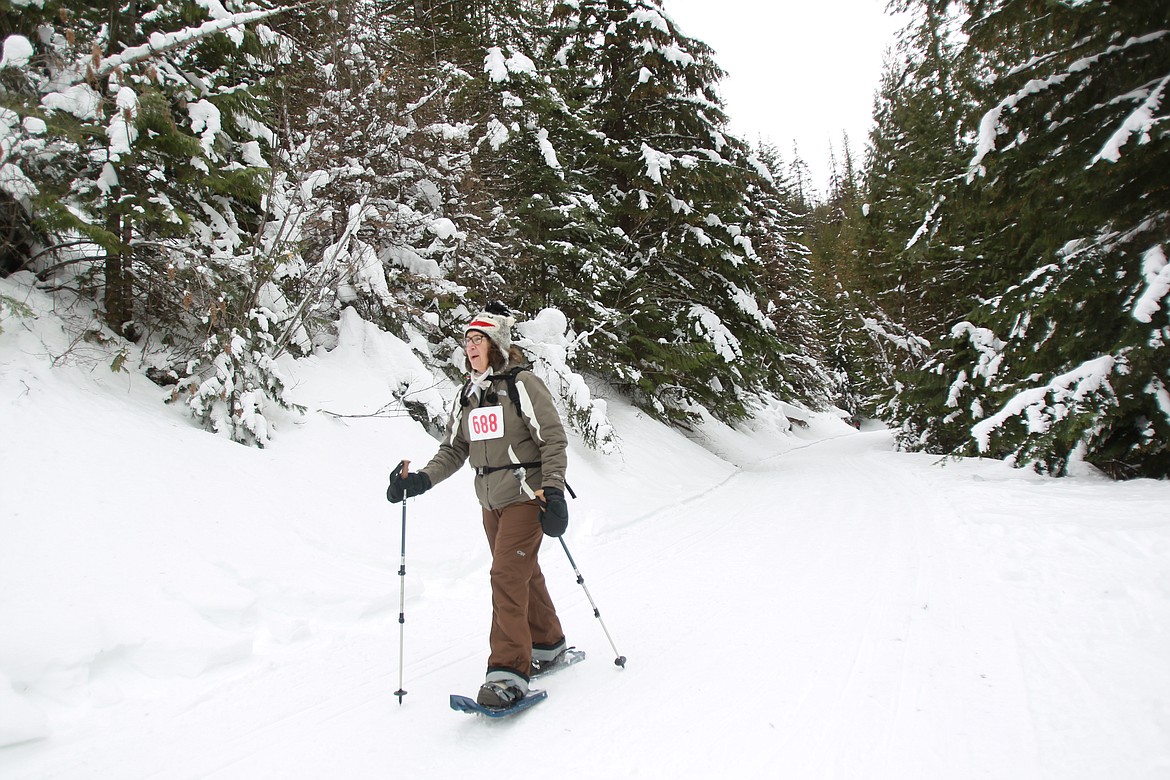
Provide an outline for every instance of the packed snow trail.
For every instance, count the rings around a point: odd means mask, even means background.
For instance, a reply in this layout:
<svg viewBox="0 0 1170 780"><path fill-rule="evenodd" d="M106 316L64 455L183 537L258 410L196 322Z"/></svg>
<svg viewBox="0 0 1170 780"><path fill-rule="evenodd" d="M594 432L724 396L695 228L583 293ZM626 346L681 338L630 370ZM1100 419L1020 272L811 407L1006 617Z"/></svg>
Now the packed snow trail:
<svg viewBox="0 0 1170 780"><path fill-rule="evenodd" d="M672 763L670 757L647 756L646 772L668 765L680 773L695 767L695 756L709 756L711 772L743 762L744 776L894 777L1034 776L1035 756L1011 629L996 618L981 587L977 563L949 535L955 517L879 456L889 437L879 434L823 442L742 474L678 514L667 511L637 534L636 546L649 561L631 560L621 578L634 586L641 646L630 653L632 671L636 660L650 656L649 678L631 682L636 722L652 721L690 746L706 745ZM629 545L628 537L598 551Z"/></svg>
<svg viewBox="0 0 1170 780"><path fill-rule="evenodd" d="M471 767L482 777L508 777L519 761L545 772L564 767L578 777L625 777L1046 778L1094 777L1126 765L1113 753L1087 766L1044 751L1045 741L1075 752L1079 735L1099 745L1132 739L1131 724L1100 721L1088 710L1106 702L1064 693L1069 740L1037 738L1023 659L1006 594L970 540L945 478L956 476L921 459L889 452L889 436L878 431L823 441L749 467L710 489L680 499L617 531L570 540L579 565L629 665L624 671L611 665L605 640L557 545L547 544L541 557L572 641L591 650L590 661L549 680L550 701L509 723L476 722L447 710L447 693L472 691L481 672L486 630L485 570L468 571L448 584L433 582L408 605L406 699L396 702L396 623L391 612L339 632L275 648L261 664L202 675L145 708L116 708L108 725L58 751L49 743L12 747L0 759L6 777L438 777ZM441 508L418 499L409 505L419 527ZM1060 659L1063 651L1032 637L1033 651ZM1078 734L1090 718L1104 734Z"/></svg>

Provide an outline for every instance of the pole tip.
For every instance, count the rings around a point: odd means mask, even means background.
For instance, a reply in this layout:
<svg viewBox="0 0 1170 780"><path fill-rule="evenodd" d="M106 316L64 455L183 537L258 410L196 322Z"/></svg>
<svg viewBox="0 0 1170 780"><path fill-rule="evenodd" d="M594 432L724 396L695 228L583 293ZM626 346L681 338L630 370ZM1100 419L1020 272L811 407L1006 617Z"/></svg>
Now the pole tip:
<svg viewBox="0 0 1170 780"><path fill-rule="evenodd" d="M407 693L405 690L400 689L393 694L398 698L399 705L401 705L403 698Z"/></svg>
<svg viewBox="0 0 1170 780"><path fill-rule="evenodd" d="M623 656L618 656L615 660L614 664L624 669L626 661L626 658Z"/></svg>

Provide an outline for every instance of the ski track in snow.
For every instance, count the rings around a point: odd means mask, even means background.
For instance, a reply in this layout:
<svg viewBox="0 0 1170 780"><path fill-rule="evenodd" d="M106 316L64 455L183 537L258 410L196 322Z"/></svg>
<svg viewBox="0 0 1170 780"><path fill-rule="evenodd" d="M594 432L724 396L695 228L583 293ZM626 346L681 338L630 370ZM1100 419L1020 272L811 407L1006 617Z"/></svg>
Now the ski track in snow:
<svg viewBox="0 0 1170 780"><path fill-rule="evenodd" d="M197 778L442 777L472 769L482 778L514 776L518 764L575 777L1030 778L1166 777L1170 772L1170 663L1170 585L1162 562L1170 548L1165 484L1045 480L989 462L936 463L932 457L892 453L888 432L869 432L824 439L736 467L681 444L670 453L632 434L625 445L626 469L577 452L582 483L567 541L628 668L615 668L612 650L556 541L546 539L541 561L571 643L589 652L588 661L541 683L551 698L514 719L492 723L449 711L448 693L473 694L482 675L490 613L486 557L464 483L445 485L410 503L403 703L398 703L398 507L376 519L384 528L381 549L341 544L346 524L289 523L289 536L330 562L297 592L238 572L235 580L260 597L252 652L187 677L144 675L133 666L135 648L91 666L87 697L44 703L54 720L49 738L0 749L0 776L6 778ZM372 452L386 428L370 420L337 427L338 451ZM315 455L328 424L315 423L268 457L294 461ZM344 467L325 457L313 492L344 483ZM227 626L232 609L182 597ZM344 592L362 593L356 615L333 603ZM252 453L250 483L276 479ZM655 455L675 468L642 473ZM348 481L368 484L381 463ZM1124 501L1125 514L1100 513L1115 500ZM418 433L411 446L434 446Z"/></svg>

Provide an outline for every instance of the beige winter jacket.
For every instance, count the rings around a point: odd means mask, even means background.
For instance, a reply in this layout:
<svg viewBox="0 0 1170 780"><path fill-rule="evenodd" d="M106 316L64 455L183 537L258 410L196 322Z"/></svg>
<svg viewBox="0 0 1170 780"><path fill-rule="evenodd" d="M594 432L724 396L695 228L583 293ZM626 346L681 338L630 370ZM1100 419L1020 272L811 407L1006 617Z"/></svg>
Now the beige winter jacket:
<svg viewBox="0 0 1170 780"><path fill-rule="evenodd" d="M534 499L536 491L544 487L555 487L563 490L567 463L567 436L550 392L544 383L529 370L520 370L516 376L516 389L523 414L519 415L509 391L506 373L513 366L507 366L503 371L491 375L488 386L463 402L464 387L455 400L446 435L437 453L421 470L436 484L452 475L468 460L477 473L475 484L477 497L483 507L493 510ZM509 468L513 464L528 464L522 468Z"/></svg>

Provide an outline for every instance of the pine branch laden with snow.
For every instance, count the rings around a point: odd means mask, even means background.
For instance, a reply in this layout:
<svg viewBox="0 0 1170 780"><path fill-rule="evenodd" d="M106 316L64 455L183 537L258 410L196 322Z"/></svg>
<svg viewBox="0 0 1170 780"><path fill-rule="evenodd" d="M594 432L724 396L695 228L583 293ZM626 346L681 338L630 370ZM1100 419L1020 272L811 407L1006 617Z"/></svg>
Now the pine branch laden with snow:
<svg viewBox="0 0 1170 780"><path fill-rule="evenodd" d="M1165 247L1159 244L1146 251L1142 260L1142 270L1145 286L1132 309L1132 315L1137 321L1147 324L1152 324L1155 314L1160 310L1165 314L1170 314L1170 264L1167 260Z"/></svg>
<svg viewBox="0 0 1170 780"><path fill-rule="evenodd" d="M966 340L974 349L978 357L977 361L973 368L972 375L983 380L985 384L991 383L998 373L1004 357L1003 353L1006 345L990 329L976 326L969 322L964 321L955 325L951 331L951 338Z"/></svg>
<svg viewBox="0 0 1170 780"><path fill-rule="evenodd" d="M1020 465L1033 464L1038 469L1059 474L1064 473L1073 454L1088 452L1094 439L1104 430L1098 422L1103 406L1117 405L1117 397L1110 383L1110 376L1128 372L1126 363L1107 355L1086 362L1044 384L1023 390L1014 395L998 410L972 428L971 433L980 453L1009 452L1009 460ZM1014 438L1023 442L994 447L993 438ZM1054 449L1052 440L1060 441Z"/></svg>
<svg viewBox="0 0 1170 780"><path fill-rule="evenodd" d="M309 7L317 3L303 3L298 5L265 10L236 13L206 22L198 26L167 33L158 32L152 33L147 43L126 49L111 56L103 57L89 63L87 78L103 79L118 70L157 58L176 49L197 44L202 40L218 33L228 33L243 26L260 22L291 11Z"/></svg>
<svg viewBox="0 0 1170 780"><path fill-rule="evenodd" d="M1138 144L1150 144L1153 129L1159 124L1170 120L1170 113L1156 114L1166 101L1168 85L1170 85L1170 74L1167 74L1150 89L1138 107L1124 119L1121 125L1105 143L1101 149L1090 161L1090 166L1100 161L1117 162L1121 157L1123 147L1136 135Z"/></svg>
<svg viewBox="0 0 1170 780"><path fill-rule="evenodd" d="M984 115L980 122L975 154L968 166L968 181L987 172L982 164L988 155L998 150L998 137L1010 133L1008 116L1024 102L1048 92L1076 92L1078 82L1092 79L1104 62L1115 61L1143 48L1164 49L1170 42L1170 30L1163 29L1137 36L1131 36L1122 43L1109 45L1100 52L1079 57L1061 72L1027 81L1022 88L1002 100ZM1158 116L1157 112L1164 107L1167 86L1170 81L1170 74L1160 74L1154 81L1136 86L1129 92L1115 96L1104 106L1120 106L1137 101L1137 107L1125 115L1118 126L1088 163L1090 167L1101 161L1118 162L1122 148L1137 134L1139 144L1149 143L1154 126L1165 125L1166 115ZM1030 128L1021 126L1013 144L1027 142Z"/></svg>
<svg viewBox="0 0 1170 780"><path fill-rule="evenodd" d="M726 363L735 363L743 359L743 352L739 341L734 335L724 324L717 314L705 306L694 304L688 314L688 319L692 324L694 334L707 343L714 352Z"/></svg>
<svg viewBox="0 0 1170 780"><path fill-rule="evenodd" d="M1059 74L1043 79L1034 79L1029 81L1018 91L1000 101L1001 102L984 114L980 122L975 154L968 166L967 182L987 173L982 161L989 155L997 151L998 137L1010 133L1006 117L1022 101L1062 83L1069 78L1069 74ZM1017 141L1021 142L1026 140L1026 135L1017 136Z"/></svg>

